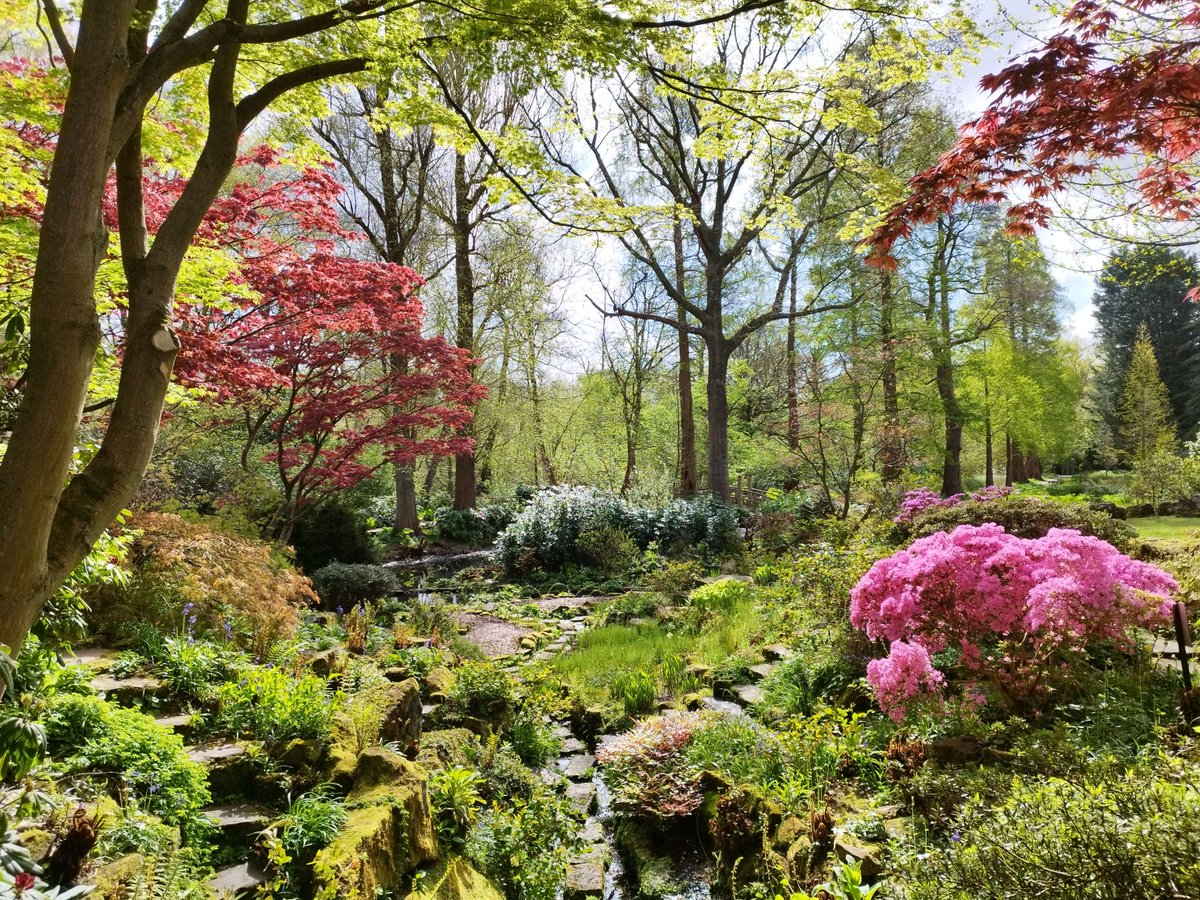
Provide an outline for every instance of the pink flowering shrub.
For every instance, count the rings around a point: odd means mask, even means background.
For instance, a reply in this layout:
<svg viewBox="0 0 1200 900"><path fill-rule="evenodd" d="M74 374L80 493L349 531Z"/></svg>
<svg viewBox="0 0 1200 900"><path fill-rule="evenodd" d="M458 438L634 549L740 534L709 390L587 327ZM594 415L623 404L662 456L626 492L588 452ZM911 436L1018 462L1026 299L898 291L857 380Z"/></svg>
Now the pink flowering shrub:
<svg viewBox="0 0 1200 900"><path fill-rule="evenodd" d="M907 492L898 514L893 520L896 524L906 524L911 522L921 513L933 508L949 508L967 500L978 502L987 502L1011 495L1014 490L1010 487L989 486L968 495L960 493L944 498L936 491L925 488L921 488Z"/></svg>
<svg viewBox="0 0 1200 900"><path fill-rule="evenodd" d="M956 652L958 664L974 678L967 693L981 702L986 695L998 700L1008 711L1027 712L1045 704L1073 678L1089 644L1103 640L1128 645L1130 628L1153 626L1168 616L1176 581L1156 567L1130 559L1107 543L1074 530L1052 529L1042 538L1023 538L1012 535L996 524L966 525L917 540L910 547L876 563L851 591L851 622L873 639L890 642L890 654L868 665L868 679L883 709L899 721L913 701L942 695L944 675L934 667L932 656L947 650Z"/></svg>

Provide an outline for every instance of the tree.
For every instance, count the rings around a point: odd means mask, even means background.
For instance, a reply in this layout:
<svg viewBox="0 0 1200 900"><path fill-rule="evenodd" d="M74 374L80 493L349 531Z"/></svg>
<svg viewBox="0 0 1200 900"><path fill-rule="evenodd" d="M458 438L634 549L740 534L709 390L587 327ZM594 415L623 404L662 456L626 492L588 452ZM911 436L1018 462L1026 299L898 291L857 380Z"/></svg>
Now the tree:
<svg viewBox="0 0 1200 900"><path fill-rule="evenodd" d="M1145 327L1171 402L1172 417L1184 435L1191 435L1200 419L1200 314L1187 293L1200 282L1200 266L1193 257L1162 247L1134 247L1115 251L1107 261L1094 297L1098 338L1103 361L1097 378L1100 397L1100 411L1109 426L1116 429L1119 406L1137 335Z"/></svg>
<svg viewBox="0 0 1200 900"><path fill-rule="evenodd" d="M911 179L909 196L894 205L869 241L871 261L882 266L894 265L888 253L919 222L931 222L960 203L1000 202L1017 189L1029 197L1008 207L1009 230L1015 234L1027 234L1050 219L1049 198L1084 183L1108 193L1106 204L1126 215L1135 211L1168 226L1192 220L1200 207L1200 185L1191 166L1200 148L1200 72L1194 62L1200 27L1200 4L1192 0L1140 0L1131 4L1110 0L1079 0L1066 11L1061 29L1028 56L980 82L995 98L981 117L965 125L957 142L935 165Z"/></svg>
<svg viewBox="0 0 1200 900"><path fill-rule="evenodd" d="M418 242L427 220L427 205L436 146L431 126L417 125L399 134L384 121L392 89L386 78L379 78L374 85L364 85L334 93L332 100L333 115L314 124L314 131L331 153L351 187L339 200L342 209L366 236L378 259L405 267L418 265ZM396 503L395 527L400 530L420 531L412 463L398 462L394 469ZM401 356L385 362L396 370L403 370L408 362Z"/></svg>
<svg viewBox="0 0 1200 900"><path fill-rule="evenodd" d="M643 19L619 15L582 0L527 4L514 11L506 0L485 0L460 8L453 3L392 3L387 0L309 0L282 10L243 0L185 0L160 7L158 0L83 0L74 28L52 0L40 1L70 78L45 198L29 304L29 352L20 405L0 469L0 643L17 649L48 598L132 496L149 461L179 345L171 326L176 278L196 232L236 161L240 137L264 112L290 94L311 101L313 84L364 71L373 52L410 57L413 48L468 39L482 47L500 39L519 42L530 65L539 51L569 47L597 62L611 62L623 36L689 24L685 17L659 21L652 5ZM119 385L98 451L77 473L71 473L77 433L102 333L94 285L109 239L100 215L106 186L114 166L121 258L128 287L128 313L124 321ZM146 106L203 81L200 104L208 110L193 133L201 149L194 162L183 158L188 183L151 241L145 220ZM437 35L422 36L419 16L423 8L439 11ZM736 15L738 3L718 15ZM192 69L203 78L179 78Z"/></svg>
<svg viewBox="0 0 1200 900"><path fill-rule="evenodd" d="M1119 408L1120 434L1126 446L1126 455L1135 465L1147 459L1166 441L1174 443L1176 437L1167 390L1161 379L1155 353L1146 326L1142 325L1138 330Z"/></svg>

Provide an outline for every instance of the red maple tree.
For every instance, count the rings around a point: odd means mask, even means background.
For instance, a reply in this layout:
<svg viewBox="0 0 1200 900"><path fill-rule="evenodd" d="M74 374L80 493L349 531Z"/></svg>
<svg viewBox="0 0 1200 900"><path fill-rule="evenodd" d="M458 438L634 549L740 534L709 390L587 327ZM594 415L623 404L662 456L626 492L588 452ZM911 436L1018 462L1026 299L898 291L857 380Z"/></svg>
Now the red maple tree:
<svg viewBox="0 0 1200 900"><path fill-rule="evenodd" d="M1109 186L1134 189L1134 204L1165 220L1193 220L1200 206L1200 186L1193 164L1200 147L1200 3L1195 0L1080 0L1065 13L1062 28L1034 52L996 74L982 78L981 86L996 95L982 116L964 126L955 145L934 166L910 179L910 196L890 210L881 226L869 240L869 262L892 268L891 247L920 223L932 221L961 203L1002 202L1019 189L1027 196L1008 209L1008 228L1013 234L1027 234L1052 216L1046 200L1074 184L1099 179L1103 164L1117 161L1120 168Z"/></svg>
<svg viewBox="0 0 1200 900"><path fill-rule="evenodd" d="M247 447L265 445L283 497L268 530L285 541L300 514L370 475L385 463L467 452L473 442L462 434L486 389L472 380L470 355L442 339L423 335L424 311L416 293L423 281L411 268L338 255L336 241L358 237L339 226L335 199L341 189L327 167L311 167L292 175L283 174L271 149L263 147L242 160L242 179L212 207L196 239L238 255L238 270L233 291L218 302L179 296L176 327L182 346L176 369L181 384L207 389L245 421ZM165 211L180 185L169 179L155 195Z"/></svg>

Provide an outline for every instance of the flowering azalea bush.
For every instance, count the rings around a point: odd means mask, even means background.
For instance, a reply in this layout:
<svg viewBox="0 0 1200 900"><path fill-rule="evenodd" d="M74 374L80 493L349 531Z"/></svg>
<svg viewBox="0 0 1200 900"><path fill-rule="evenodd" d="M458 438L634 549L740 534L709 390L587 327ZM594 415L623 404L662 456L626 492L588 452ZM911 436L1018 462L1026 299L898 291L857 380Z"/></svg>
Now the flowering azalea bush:
<svg viewBox="0 0 1200 900"><path fill-rule="evenodd" d="M966 500L984 503L1011 495L1014 490L1010 487L987 486L979 491L969 494L960 493L944 498L936 491L926 488L921 488L907 492L902 502L900 511L893 521L899 524L906 524L911 522L920 514L930 509L955 507Z"/></svg>
<svg viewBox="0 0 1200 900"><path fill-rule="evenodd" d="M946 677L934 664L934 655L946 653L973 677L967 697L979 703L994 697L1009 711L1027 711L1045 703L1062 687L1089 644L1105 640L1127 645L1131 628L1155 625L1167 616L1176 581L1156 567L1130 559L1108 543L1071 529L1052 529L1042 538L1020 538L993 524L966 525L917 540L910 547L876 563L851 591L851 622L871 638L890 642L889 656L869 663L867 676L882 708L899 721L914 701L941 694Z"/></svg>

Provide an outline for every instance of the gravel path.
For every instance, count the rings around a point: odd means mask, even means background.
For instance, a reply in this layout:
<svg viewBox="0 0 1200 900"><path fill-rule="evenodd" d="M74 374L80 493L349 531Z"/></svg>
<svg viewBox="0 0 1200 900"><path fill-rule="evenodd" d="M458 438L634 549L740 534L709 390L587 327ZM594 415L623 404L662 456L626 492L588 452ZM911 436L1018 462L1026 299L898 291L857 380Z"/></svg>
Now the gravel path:
<svg viewBox="0 0 1200 900"><path fill-rule="evenodd" d="M520 650L520 639L532 633L532 630L506 621L496 617L474 613L462 613L455 617L457 621L469 628L464 637L478 646L485 654L491 658L513 655Z"/></svg>

